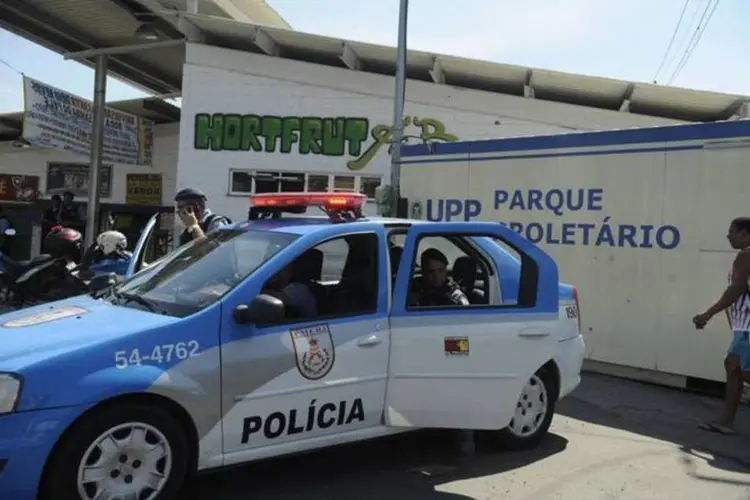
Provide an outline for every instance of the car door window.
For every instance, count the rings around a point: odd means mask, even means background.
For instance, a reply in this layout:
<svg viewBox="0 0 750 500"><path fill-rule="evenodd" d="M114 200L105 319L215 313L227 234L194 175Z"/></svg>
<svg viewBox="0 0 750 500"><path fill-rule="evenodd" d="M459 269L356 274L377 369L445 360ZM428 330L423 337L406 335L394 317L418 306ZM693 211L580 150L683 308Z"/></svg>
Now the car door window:
<svg viewBox="0 0 750 500"><path fill-rule="evenodd" d="M412 261L414 265L411 271L409 306L418 308L435 306L456 307L487 305L496 302L498 285L493 271L485 257L480 254L465 237L436 235L423 237L418 240L416 252Z"/></svg>
<svg viewBox="0 0 750 500"><path fill-rule="evenodd" d="M316 247L322 254L321 282L339 282L342 278L347 260L350 250L349 243L346 238L338 238L328 241Z"/></svg>
<svg viewBox="0 0 750 500"><path fill-rule="evenodd" d="M450 235L427 235L417 239L416 252L411 260L412 264L409 294L407 301L407 308L444 307L512 306L518 303L523 258L520 253L498 238L476 237L469 235L452 234ZM433 280L430 276L440 265L440 261L444 262L446 270L444 283L439 276ZM450 294L455 292L455 286L451 288L452 284L458 286L468 302L460 300L450 300ZM423 269L423 260L429 255L436 261L430 264L430 269ZM425 300L423 296L437 293L438 297ZM484 245L479 244L479 240L484 241Z"/></svg>
<svg viewBox="0 0 750 500"><path fill-rule="evenodd" d="M277 296L285 305L285 323L371 314L377 310L379 276L378 259L379 247L377 234L372 233L361 233L333 238L306 250L291 263L270 279L263 287L263 293Z"/></svg>

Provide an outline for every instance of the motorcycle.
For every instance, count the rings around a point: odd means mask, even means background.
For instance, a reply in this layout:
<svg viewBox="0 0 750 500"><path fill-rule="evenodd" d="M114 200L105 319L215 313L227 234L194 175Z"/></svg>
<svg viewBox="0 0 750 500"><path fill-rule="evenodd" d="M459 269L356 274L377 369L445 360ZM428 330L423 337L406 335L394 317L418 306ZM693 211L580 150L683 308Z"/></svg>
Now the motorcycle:
<svg viewBox="0 0 750 500"><path fill-rule="evenodd" d="M96 242L87 249L79 263L81 234L77 231L69 228L55 227L45 239L45 248L51 253L38 256L28 261L6 261L4 276L5 304L13 308L19 308L62 299L86 293L93 287L100 288L104 282L121 279L126 273L133 255L126 251L127 241L123 234L115 231L106 231L98 236Z"/></svg>
<svg viewBox="0 0 750 500"><path fill-rule="evenodd" d="M132 259L132 253L126 250L127 246L127 242L126 238L122 233L115 231L105 231L98 236L96 242L90 246L85 253L78 268L73 271L81 279L85 281L89 281L95 277L112 273L118 276L124 277L127 273L130 264Z"/></svg>
<svg viewBox="0 0 750 500"><path fill-rule="evenodd" d="M42 267L46 269L53 259L51 255L46 254L40 255L28 260L14 260L11 257L0 251L0 299L4 302L12 301L16 289L15 284L31 270ZM16 231L10 228L5 230L4 236L16 236Z"/></svg>

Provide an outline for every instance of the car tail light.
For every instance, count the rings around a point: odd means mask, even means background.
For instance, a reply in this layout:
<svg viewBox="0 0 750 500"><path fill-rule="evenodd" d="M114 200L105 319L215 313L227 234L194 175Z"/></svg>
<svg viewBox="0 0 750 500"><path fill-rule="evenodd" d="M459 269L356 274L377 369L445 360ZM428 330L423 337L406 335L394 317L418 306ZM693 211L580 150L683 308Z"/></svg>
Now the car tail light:
<svg viewBox="0 0 750 500"><path fill-rule="evenodd" d="M580 334L581 332L582 334L581 316L581 312L579 302L579 296L577 288L573 285L573 298L574 298L577 315L578 329Z"/></svg>

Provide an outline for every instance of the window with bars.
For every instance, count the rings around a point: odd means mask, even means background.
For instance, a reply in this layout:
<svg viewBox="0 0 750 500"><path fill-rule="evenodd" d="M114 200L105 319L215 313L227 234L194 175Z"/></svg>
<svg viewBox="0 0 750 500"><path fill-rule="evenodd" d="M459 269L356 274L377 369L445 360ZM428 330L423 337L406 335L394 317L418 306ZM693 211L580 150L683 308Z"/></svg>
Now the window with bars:
<svg viewBox="0 0 750 500"><path fill-rule="evenodd" d="M298 192L302 191L317 192L359 192L365 194L371 199L375 199L375 190L382 182L382 177L372 176L361 176L314 173L307 174L294 172L233 170L230 172L229 195L245 196L257 193L288 192Z"/></svg>
<svg viewBox="0 0 750 500"><path fill-rule="evenodd" d="M374 199L375 195L376 189L381 185L382 179L381 177L360 177L359 181L359 193L366 194L369 199Z"/></svg>

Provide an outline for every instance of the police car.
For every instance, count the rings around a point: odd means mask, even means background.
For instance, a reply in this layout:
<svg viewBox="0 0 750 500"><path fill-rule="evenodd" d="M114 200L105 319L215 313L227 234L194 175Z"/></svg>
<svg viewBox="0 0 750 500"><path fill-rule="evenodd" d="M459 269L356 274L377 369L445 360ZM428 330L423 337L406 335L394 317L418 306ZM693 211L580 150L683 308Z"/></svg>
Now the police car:
<svg viewBox="0 0 750 500"><path fill-rule="evenodd" d="M548 430L557 401L578 386L584 352L575 287L559 282L557 265L546 253L499 223L442 223L362 217L365 196L357 194L261 194L252 199L254 219L217 230L150 263L147 256L158 221L152 218L136 247L128 281L93 293L0 316L0 491L5 499L173 499L190 473L266 458L425 428L482 429L504 446L518 449L535 446ZM407 295L422 278L418 257L429 248L439 249L449 260L448 273L463 283L471 304L436 307L411 306ZM315 317L295 316L275 291L280 281L307 283L316 300ZM323 208L324 217L300 215L309 207Z"/></svg>

